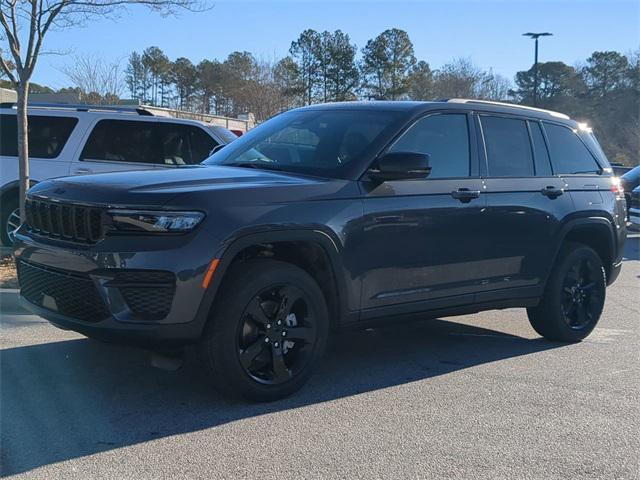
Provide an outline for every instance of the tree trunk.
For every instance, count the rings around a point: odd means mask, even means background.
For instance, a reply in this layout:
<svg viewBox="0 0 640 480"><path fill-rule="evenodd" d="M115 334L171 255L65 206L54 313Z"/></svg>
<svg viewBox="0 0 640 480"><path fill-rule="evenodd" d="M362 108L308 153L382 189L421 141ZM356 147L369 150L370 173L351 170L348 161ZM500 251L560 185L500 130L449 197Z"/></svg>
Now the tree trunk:
<svg viewBox="0 0 640 480"><path fill-rule="evenodd" d="M20 81L17 90L17 113L16 117L17 123L17 136L19 175L19 197L20 217L23 223L26 218L25 203L26 197L26 193L29 187L29 171L28 148L28 134L27 103L29 86L29 82Z"/></svg>

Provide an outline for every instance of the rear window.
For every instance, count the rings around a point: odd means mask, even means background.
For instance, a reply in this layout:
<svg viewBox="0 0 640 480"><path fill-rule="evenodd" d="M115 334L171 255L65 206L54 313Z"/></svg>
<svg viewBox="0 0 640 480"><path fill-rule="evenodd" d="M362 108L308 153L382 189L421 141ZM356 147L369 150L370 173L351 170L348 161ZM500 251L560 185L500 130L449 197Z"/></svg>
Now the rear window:
<svg viewBox="0 0 640 480"><path fill-rule="evenodd" d="M554 173L561 174L600 173L600 167L591 153L573 130L567 127L545 122L544 126L549 142L549 146Z"/></svg>
<svg viewBox="0 0 640 480"><path fill-rule="evenodd" d="M28 130L29 156L33 158L44 158L49 159L58 157L79 119L71 117L57 117L28 115ZM0 115L0 155L18 157L17 140L17 126L16 115Z"/></svg>
<svg viewBox="0 0 640 480"><path fill-rule="evenodd" d="M482 116L481 120L487 156L488 170L488 175L494 177L525 177L534 175L533 159L527 126L524 120L500 117Z"/></svg>
<svg viewBox="0 0 640 480"><path fill-rule="evenodd" d="M159 141L162 146L162 158L160 163L167 165L186 165L199 163L209 156L212 150L218 145L216 141L201 128L190 125L167 123L159 123L158 128L160 139Z"/></svg>

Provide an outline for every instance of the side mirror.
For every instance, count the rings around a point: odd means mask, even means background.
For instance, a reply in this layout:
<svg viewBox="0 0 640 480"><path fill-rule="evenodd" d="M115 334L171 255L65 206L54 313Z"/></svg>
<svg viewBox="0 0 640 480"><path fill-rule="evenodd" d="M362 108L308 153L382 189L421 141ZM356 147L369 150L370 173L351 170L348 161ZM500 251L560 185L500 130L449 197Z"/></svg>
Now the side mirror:
<svg viewBox="0 0 640 480"><path fill-rule="evenodd" d="M410 152L395 152L391 153L386 153L377 160L378 168L369 170L368 173L371 178L380 182L397 180L424 179L430 174L431 168L429 165L430 158L429 154Z"/></svg>
<svg viewBox="0 0 640 480"><path fill-rule="evenodd" d="M218 144L220 145L216 145L209 153L209 156L213 155L215 153L225 147L225 144Z"/></svg>

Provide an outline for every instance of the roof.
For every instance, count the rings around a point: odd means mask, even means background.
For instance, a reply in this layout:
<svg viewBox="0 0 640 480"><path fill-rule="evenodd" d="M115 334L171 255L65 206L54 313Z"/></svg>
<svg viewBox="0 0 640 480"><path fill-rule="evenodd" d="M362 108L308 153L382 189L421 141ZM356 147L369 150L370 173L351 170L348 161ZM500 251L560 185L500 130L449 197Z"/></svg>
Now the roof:
<svg viewBox="0 0 640 480"><path fill-rule="evenodd" d="M359 101L316 104L300 108L296 110L323 110L328 109L349 110L403 111L410 113L444 108L453 109L484 111L522 115L533 117L560 120L570 120L570 117L565 114L553 111L521 105L486 100L454 98L431 101Z"/></svg>

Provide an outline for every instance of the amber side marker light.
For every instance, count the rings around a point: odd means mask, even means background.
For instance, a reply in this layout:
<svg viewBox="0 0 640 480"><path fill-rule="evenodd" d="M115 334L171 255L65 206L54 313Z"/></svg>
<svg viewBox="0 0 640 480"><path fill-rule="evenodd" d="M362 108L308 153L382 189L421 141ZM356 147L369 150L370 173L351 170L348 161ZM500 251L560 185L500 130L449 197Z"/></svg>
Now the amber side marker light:
<svg viewBox="0 0 640 480"><path fill-rule="evenodd" d="M219 259L213 259L210 263L204 278L202 282L202 286L203 290L208 288L210 284L214 274L217 268L219 263Z"/></svg>

